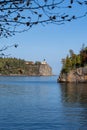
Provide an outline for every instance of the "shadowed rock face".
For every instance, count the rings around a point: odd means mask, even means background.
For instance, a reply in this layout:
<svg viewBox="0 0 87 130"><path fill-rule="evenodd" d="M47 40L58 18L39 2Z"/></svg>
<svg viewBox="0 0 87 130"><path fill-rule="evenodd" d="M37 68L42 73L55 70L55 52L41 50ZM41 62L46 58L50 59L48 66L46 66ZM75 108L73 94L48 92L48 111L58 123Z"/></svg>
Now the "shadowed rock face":
<svg viewBox="0 0 87 130"><path fill-rule="evenodd" d="M74 70L72 70L68 73L60 73L58 80L58 82L87 82L87 67L82 67Z"/></svg>

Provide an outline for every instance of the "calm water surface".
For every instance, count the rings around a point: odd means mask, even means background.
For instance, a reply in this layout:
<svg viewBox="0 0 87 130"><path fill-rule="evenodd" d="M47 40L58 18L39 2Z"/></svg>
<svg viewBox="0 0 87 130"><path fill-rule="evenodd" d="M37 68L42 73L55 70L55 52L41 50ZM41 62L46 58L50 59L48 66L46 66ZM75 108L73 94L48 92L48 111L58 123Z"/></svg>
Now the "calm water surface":
<svg viewBox="0 0 87 130"><path fill-rule="evenodd" d="M87 130L87 84L60 84L56 82L57 78L57 76L52 76L50 77L0 77L0 130Z"/></svg>

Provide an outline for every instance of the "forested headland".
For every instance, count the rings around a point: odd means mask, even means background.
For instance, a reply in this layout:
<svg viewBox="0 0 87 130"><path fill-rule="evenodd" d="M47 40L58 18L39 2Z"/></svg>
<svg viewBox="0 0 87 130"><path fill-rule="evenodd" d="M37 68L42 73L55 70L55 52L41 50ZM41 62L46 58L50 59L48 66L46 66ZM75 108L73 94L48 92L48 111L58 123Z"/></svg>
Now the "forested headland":
<svg viewBox="0 0 87 130"><path fill-rule="evenodd" d="M65 59L62 59L62 66L63 64L62 69L61 71L66 73L73 69L80 68L78 67L83 67L87 66L87 47L84 47L84 44L79 52L79 54L75 54L73 50L71 49L69 50L69 54L71 55L67 55Z"/></svg>
<svg viewBox="0 0 87 130"><path fill-rule="evenodd" d="M2 58L1 56L0 61L0 74L3 75L8 75L12 73L13 74L18 74L22 73L23 69L24 71L25 64L25 60L14 58Z"/></svg>
<svg viewBox="0 0 87 130"><path fill-rule="evenodd" d="M75 83L80 82L86 82L87 84L87 47L82 46L82 49L80 50L78 54L75 54L73 50L69 50L70 55L67 55L65 59L62 59L62 64L63 64L60 74L58 78L58 82L66 82L64 83L69 82L77 82Z"/></svg>
<svg viewBox="0 0 87 130"><path fill-rule="evenodd" d="M1 56L0 61L0 75L14 75L12 76L16 75L20 75L31 76L48 76L52 75L52 68L48 65L46 61L41 62L39 61L34 62L32 61L26 61L22 59L12 58L2 58Z"/></svg>

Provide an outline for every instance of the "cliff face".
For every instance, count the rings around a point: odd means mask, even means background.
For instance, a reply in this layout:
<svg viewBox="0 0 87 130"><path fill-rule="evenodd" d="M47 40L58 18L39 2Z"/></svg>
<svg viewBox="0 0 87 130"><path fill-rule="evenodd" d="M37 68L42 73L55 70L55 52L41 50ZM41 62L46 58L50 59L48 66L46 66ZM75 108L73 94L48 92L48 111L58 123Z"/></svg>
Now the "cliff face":
<svg viewBox="0 0 87 130"><path fill-rule="evenodd" d="M47 64L36 64L38 65L32 64L34 65L27 65L24 73L26 74L24 75L35 76L51 76L52 74L52 68Z"/></svg>
<svg viewBox="0 0 87 130"><path fill-rule="evenodd" d="M75 83L80 82L87 82L87 67L82 67L74 70L72 70L68 73L60 73L58 80L58 82L77 82Z"/></svg>
<svg viewBox="0 0 87 130"><path fill-rule="evenodd" d="M52 75L52 68L47 64L41 64L39 68L39 75L48 76Z"/></svg>

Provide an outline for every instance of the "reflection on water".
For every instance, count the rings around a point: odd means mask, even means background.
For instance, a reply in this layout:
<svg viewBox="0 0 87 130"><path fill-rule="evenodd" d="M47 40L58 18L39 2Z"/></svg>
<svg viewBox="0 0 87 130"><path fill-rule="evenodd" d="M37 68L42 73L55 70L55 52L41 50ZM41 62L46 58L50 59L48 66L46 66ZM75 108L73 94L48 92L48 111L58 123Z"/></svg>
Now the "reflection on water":
<svg viewBox="0 0 87 130"><path fill-rule="evenodd" d="M82 84L77 84L71 83L65 84L61 83L60 85L61 93L61 99L63 106L64 115L66 116L69 121L70 125L72 121L72 123L74 126L73 129L78 130L87 130L87 84L81 83ZM74 124L73 123L74 121Z"/></svg>
<svg viewBox="0 0 87 130"><path fill-rule="evenodd" d="M50 77L0 77L0 130L87 130L87 84L60 84L55 81L57 81L57 77L56 76Z"/></svg>
<svg viewBox="0 0 87 130"><path fill-rule="evenodd" d="M80 83L82 84L67 83L69 84L60 84L61 91L62 93L61 97L64 102L69 103L78 103L83 105L87 105L87 84L83 83L84 84Z"/></svg>

